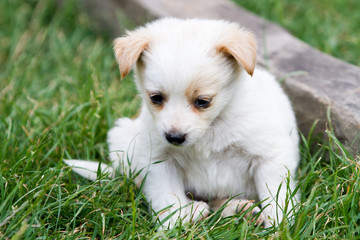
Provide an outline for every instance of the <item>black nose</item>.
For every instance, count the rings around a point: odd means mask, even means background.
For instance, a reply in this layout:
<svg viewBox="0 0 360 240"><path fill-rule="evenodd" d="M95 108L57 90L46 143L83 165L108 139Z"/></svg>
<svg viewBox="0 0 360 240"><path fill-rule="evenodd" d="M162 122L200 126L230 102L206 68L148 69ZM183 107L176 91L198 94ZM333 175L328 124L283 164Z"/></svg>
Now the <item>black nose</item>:
<svg viewBox="0 0 360 240"><path fill-rule="evenodd" d="M185 140L185 134L169 132L169 133L164 134L166 135L166 137L167 141L172 144L177 145L178 145L182 144Z"/></svg>

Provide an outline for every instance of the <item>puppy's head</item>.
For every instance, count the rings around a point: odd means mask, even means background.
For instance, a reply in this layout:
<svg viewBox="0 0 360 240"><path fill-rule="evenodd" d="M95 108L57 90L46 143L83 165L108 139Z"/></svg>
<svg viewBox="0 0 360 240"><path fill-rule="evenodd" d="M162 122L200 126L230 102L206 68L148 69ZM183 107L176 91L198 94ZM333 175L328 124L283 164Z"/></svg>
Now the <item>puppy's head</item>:
<svg viewBox="0 0 360 240"><path fill-rule="evenodd" d="M131 32L124 37L119 38L114 41L114 50L120 69L122 77L126 76L135 62L136 83L145 104L151 114L157 130L165 142L174 145L191 145L197 142L212 125L217 118L221 116L222 111L227 108L233 97L235 86L240 81L239 76L244 71L252 75L255 67L256 51L256 44L252 34L235 24L223 21L191 19L193 20L162 19Z"/></svg>

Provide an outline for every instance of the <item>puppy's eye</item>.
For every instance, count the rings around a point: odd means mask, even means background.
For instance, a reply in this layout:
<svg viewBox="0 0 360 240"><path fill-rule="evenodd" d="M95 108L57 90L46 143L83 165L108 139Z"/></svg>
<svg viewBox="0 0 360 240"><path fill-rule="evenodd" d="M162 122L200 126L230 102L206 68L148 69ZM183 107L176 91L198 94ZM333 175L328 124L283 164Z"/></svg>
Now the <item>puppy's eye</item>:
<svg viewBox="0 0 360 240"><path fill-rule="evenodd" d="M150 95L150 99L153 104L161 105L164 101L164 99L163 95L159 94L153 94L155 95Z"/></svg>
<svg viewBox="0 0 360 240"><path fill-rule="evenodd" d="M205 108L209 107L212 99L210 98L200 97L196 99L194 103L195 107L198 108Z"/></svg>

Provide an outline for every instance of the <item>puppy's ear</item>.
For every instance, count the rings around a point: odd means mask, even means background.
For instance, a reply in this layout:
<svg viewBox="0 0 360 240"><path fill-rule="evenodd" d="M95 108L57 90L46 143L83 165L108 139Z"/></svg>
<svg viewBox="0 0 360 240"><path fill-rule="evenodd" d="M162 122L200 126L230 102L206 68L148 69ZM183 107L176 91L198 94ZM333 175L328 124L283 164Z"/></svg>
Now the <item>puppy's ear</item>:
<svg viewBox="0 0 360 240"><path fill-rule="evenodd" d="M252 76L254 71L256 59L256 41L254 36L252 33L240 28L236 27L236 29L232 29L229 34L225 35L224 36L217 47L216 50L217 53L222 53L229 54L236 60L238 64L242 65L249 75L250 74Z"/></svg>
<svg viewBox="0 0 360 240"><path fill-rule="evenodd" d="M119 37L114 40L114 45L113 49L114 49L115 56L118 62L121 74L121 78L124 78L130 71L133 64L137 61L141 54L149 44L149 39L144 35L137 32L130 32L124 37Z"/></svg>

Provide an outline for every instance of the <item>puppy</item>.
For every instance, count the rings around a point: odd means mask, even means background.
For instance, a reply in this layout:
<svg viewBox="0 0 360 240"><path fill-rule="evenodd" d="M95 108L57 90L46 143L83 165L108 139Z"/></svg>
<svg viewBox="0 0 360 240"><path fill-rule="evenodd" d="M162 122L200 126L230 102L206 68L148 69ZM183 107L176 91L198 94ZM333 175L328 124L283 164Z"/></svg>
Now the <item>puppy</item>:
<svg viewBox="0 0 360 240"><path fill-rule="evenodd" d="M289 202L288 196L295 189L295 183L291 178L295 173L299 158L298 149L298 137L295 118L289 101L274 77L258 68L255 72L256 46L253 34L235 24L224 21L193 19L185 20L165 18L141 27L114 41L114 49L122 77L125 77L134 65L135 81L142 100L141 114L135 119L119 118L108 134L108 142L112 166L102 166L103 170L111 172L118 168L125 174L132 172L141 172L135 179L139 185L146 178L143 189L144 194L164 227L172 227L180 217L184 221L195 221L206 217L211 210L221 209L224 217L244 212L247 217L257 216L257 223L262 223L267 227L273 224L277 225L296 203L296 198ZM97 163L71 160L67 164L78 167L73 169L88 178L96 180ZM260 201L262 210L253 204L253 200Z"/></svg>

